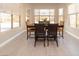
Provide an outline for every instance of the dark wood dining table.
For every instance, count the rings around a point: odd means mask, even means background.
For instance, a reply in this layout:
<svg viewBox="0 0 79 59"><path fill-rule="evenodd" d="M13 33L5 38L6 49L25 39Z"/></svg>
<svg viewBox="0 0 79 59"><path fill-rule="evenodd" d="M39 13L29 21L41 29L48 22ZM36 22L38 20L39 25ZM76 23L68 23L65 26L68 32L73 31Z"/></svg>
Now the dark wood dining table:
<svg viewBox="0 0 79 59"><path fill-rule="evenodd" d="M28 28L31 28L31 30L36 30L34 28L36 27L33 25L27 25L27 40L28 38ZM62 30L61 29L62 35L62 36L64 39L63 35L63 31L64 25L58 25L58 31L60 27ZM60 36L60 32L59 30L59 34ZM47 27L46 25L45 27Z"/></svg>

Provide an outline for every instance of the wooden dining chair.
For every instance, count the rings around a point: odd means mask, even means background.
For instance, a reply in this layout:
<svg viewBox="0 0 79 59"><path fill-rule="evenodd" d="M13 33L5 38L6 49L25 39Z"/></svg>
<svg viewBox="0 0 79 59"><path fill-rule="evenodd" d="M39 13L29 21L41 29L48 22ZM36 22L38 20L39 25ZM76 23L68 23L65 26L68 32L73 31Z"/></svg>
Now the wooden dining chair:
<svg viewBox="0 0 79 59"><path fill-rule="evenodd" d="M33 34L31 34L35 32L35 28L33 24L27 24L27 23L26 21L26 25L27 33L27 39L28 41L28 37L32 37L30 36L35 34Z"/></svg>
<svg viewBox="0 0 79 59"><path fill-rule="evenodd" d="M64 29L64 25L59 25L58 30L59 36L63 36L61 37L64 38L63 35L64 30L63 32Z"/></svg>
<svg viewBox="0 0 79 59"><path fill-rule="evenodd" d="M44 47L45 45L45 38L46 36L45 35L44 24L35 24L35 39L34 46L36 46L36 42L40 40L41 39L44 43Z"/></svg>
<svg viewBox="0 0 79 59"><path fill-rule="evenodd" d="M48 24L48 28L47 35L47 44L49 47L49 42L50 38L51 38L55 39L53 40L56 41L57 47L58 45L57 32L58 24Z"/></svg>

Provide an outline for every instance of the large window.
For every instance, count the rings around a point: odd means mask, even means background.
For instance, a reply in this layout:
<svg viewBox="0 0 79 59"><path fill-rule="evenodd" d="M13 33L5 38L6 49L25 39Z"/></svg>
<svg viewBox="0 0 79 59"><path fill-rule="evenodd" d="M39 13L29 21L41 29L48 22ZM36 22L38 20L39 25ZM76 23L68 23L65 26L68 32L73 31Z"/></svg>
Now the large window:
<svg viewBox="0 0 79 59"><path fill-rule="evenodd" d="M76 28L76 11L75 13L76 9L75 11L75 5L71 5L68 7L68 11L70 23L70 27L75 28Z"/></svg>
<svg viewBox="0 0 79 59"><path fill-rule="evenodd" d="M35 23L38 23L40 21L46 21L44 20L49 21L51 22L49 23L54 23L54 9L34 9L35 21Z"/></svg>
<svg viewBox="0 0 79 59"><path fill-rule="evenodd" d="M49 9L40 9L40 15L49 15Z"/></svg>
<svg viewBox="0 0 79 59"><path fill-rule="evenodd" d="M64 25L63 13L63 8L60 8L59 11L59 22L58 20L59 25Z"/></svg>
<svg viewBox="0 0 79 59"><path fill-rule="evenodd" d="M4 13L0 13L0 30L1 32L11 29L11 14Z"/></svg>
<svg viewBox="0 0 79 59"><path fill-rule="evenodd" d="M0 32L6 31L20 26L20 16L15 14L8 13L2 12L0 12Z"/></svg>
<svg viewBox="0 0 79 59"><path fill-rule="evenodd" d="M70 22L70 27L75 28L79 28L79 4L71 4L70 6L69 4L68 11Z"/></svg>

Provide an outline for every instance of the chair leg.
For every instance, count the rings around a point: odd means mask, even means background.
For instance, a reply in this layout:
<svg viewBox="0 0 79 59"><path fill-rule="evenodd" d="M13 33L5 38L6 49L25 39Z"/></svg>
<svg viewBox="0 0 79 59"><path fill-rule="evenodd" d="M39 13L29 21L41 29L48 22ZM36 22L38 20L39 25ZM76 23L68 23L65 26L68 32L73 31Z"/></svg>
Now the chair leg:
<svg viewBox="0 0 79 59"><path fill-rule="evenodd" d="M28 28L27 30L27 41L28 39Z"/></svg>
<svg viewBox="0 0 79 59"><path fill-rule="evenodd" d="M47 37L47 46L49 46L49 39Z"/></svg>
<svg viewBox="0 0 79 59"><path fill-rule="evenodd" d="M58 40L59 39L55 38L57 46L58 48Z"/></svg>
<svg viewBox="0 0 79 59"><path fill-rule="evenodd" d="M35 48L36 46L36 41L35 39L34 46Z"/></svg>
<svg viewBox="0 0 79 59"><path fill-rule="evenodd" d="M44 39L44 48L45 46L45 37Z"/></svg>
<svg viewBox="0 0 79 59"><path fill-rule="evenodd" d="M60 36L60 32L59 30L59 34Z"/></svg>
<svg viewBox="0 0 79 59"><path fill-rule="evenodd" d="M62 37L64 40L63 32L63 28L62 31Z"/></svg>
<svg viewBox="0 0 79 59"><path fill-rule="evenodd" d="M36 44L37 38L35 38L34 47L36 47Z"/></svg>
<svg viewBox="0 0 79 59"><path fill-rule="evenodd" d="M29 32L29 38L31 36L31 32Z"/></svg>

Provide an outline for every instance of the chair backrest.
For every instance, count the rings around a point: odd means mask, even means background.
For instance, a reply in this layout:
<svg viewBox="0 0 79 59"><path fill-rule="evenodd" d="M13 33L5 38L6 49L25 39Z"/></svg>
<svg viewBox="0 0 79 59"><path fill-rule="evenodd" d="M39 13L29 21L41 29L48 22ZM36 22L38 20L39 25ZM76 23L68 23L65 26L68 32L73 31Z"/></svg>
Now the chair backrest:
<svg viewBox="0 0 79 59"><path fill-rule="evenodd" d="M52 34L57 35L57 32L58 24L48 24L48 35Z"/></svg>
<svg viewBox="0 0 79 59"><path fill-rule="evenodd" d="M44 33L45 32L44 29L44 24L35 24L35 33Z"/></svg>

